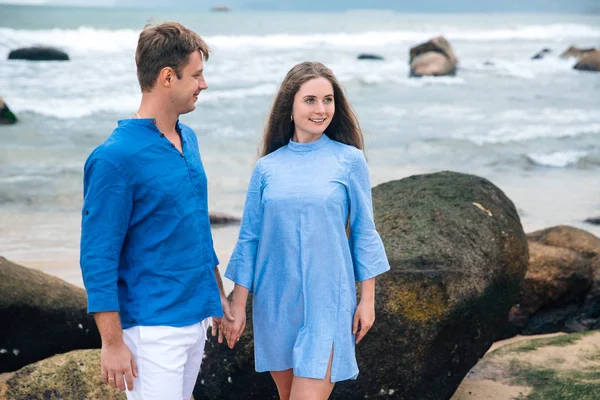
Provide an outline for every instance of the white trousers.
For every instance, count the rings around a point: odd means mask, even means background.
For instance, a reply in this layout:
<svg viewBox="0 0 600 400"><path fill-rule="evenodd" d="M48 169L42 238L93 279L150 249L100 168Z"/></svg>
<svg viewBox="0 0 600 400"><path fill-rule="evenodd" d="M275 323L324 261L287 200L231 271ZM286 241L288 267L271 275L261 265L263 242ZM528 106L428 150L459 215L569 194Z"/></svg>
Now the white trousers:
<svg viewBox="0 0 600 400"><path fill-rule="evenodd" d="M123 336L125 343L132 352L138 368L138 378L134 378L134 391L126 390L127 400L190 400L199 373L204 351L207 330L210 323L210 318L196 324L182 327L156 326L136 326L123 330Z"/></svg>

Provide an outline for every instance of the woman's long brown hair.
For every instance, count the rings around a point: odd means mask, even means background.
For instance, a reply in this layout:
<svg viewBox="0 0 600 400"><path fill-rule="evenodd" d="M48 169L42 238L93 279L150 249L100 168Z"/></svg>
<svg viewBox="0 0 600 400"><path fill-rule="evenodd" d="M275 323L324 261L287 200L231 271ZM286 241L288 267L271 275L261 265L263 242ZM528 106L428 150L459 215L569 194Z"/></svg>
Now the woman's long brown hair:
<svg viewBox="0 0 600 400"><path fill-rule="evenodd" d="M282 83L273 103L262 141L260 156L265 156L288 144L294 133L294 123L290 118L292 112L294 98L301 85L310 80L321 77L327 79L333 87L335 110L331 123L324 132L331 139L346 144L354 146L359 149L363 150L364 144L362 132L356 116L348 102L339 83L330 69L318 62L303 62L293 67L288 73Z"/></svg>

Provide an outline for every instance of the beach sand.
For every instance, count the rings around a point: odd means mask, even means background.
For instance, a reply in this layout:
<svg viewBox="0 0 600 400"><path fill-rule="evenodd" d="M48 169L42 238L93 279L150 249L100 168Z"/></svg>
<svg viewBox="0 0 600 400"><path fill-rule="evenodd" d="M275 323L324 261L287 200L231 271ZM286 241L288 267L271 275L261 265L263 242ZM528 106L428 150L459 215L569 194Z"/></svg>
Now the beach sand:
<svg viewBox="0 0 600 400"><path fill-rule="evenodd" d="M41 254L37 251L33 251L29 249L25 249L5 254L0 254L15 263L31 268L39 270L43 272L60 278L70 283L83 288L83 282L79 265L79 249L66 247L61 245L68 240L72 243L78 243L78 239L72 238L67 239L63 238L52 238L46 237L40 239L47 248L52 246L47 242L52 241L57 241L55 252ZM213 227L212 231L215 250L220 261L219 270L223 275L236 242L239 230L239 225L234 224L229 225ZM233 290L233 283L227 279L223 278L223 283L227 294ZM75 228L73 236L79 236L79 231Z"/></svg>

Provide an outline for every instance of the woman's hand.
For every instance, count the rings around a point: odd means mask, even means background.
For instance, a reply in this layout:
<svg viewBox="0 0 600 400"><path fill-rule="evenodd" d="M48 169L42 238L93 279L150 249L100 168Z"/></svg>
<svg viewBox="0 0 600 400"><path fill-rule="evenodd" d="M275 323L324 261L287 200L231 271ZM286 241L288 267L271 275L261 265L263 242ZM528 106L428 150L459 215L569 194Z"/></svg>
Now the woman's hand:
<svg viewBox="0 0 600 400"><path fill-rule="evenodd" d="M234 345L238 342L245 328L246 324L246 315L245 304L237 304L234 302L231 303L230 308L233 317L233 321L224 320L223 324L224 324L223 328L226 340L229 347L233 349Z"/></svg>
<svg viewBox="0 0 600 400"><path fill-rule="evenodd" d="M374 323L375 319L375 312L374 301L361 301L357 307L354 315L353 328L353 334L357 336L355 340L357 344L362 340Z"/></svg>

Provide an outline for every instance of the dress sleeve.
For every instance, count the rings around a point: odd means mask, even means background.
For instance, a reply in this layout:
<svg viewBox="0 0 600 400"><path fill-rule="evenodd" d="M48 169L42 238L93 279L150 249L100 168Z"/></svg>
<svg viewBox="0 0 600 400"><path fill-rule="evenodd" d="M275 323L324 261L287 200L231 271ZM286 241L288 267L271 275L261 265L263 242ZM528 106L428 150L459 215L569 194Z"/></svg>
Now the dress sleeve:
<svg viewBox="0 0 600 400"><path fill-rule="evenodd" d="M98 159L94 159L86 163L84 174L84 201L82 213L82 227L80 249L80 265L88 299L88 312L119 311L118 290L117 286L119 261L123 244L129 225L132 209L133 199L131 189L120 173L112 163Z"/></svg>
<svg viewBox="0 0 600 400"><path fill-rule="evenodd" d="M262 198L262 176L260 163L260 159L254 169L247 192L239 236L238 240L225 272L225 276L233 282L246 288L252 293L256 258L259 240L261 231L263 215Z"/></svg>
<svg viewBox="0 0 600 400"><path fill-rule="evenodd" d="M374 277L390 269L384 247L381 239L375 228L372 205L371 188L368 168L363 151L358 152L350 171L349 180L350 214L350 233L349 242L353 260L355 276L357 281L363 281Z"/></svg>

